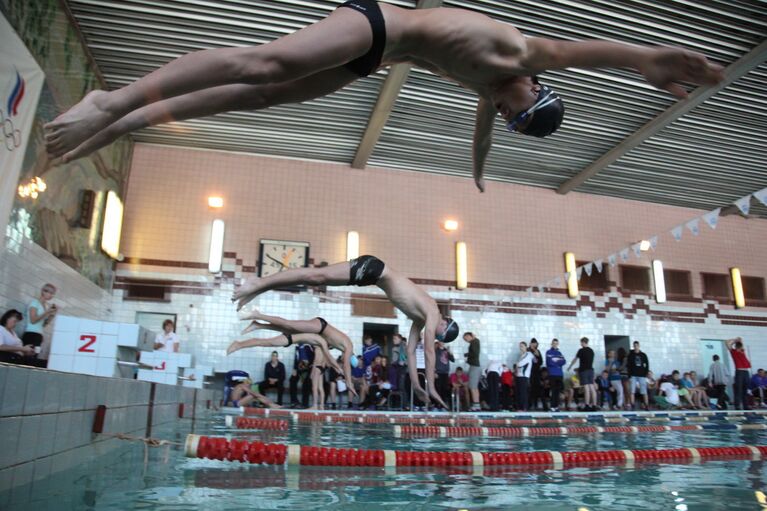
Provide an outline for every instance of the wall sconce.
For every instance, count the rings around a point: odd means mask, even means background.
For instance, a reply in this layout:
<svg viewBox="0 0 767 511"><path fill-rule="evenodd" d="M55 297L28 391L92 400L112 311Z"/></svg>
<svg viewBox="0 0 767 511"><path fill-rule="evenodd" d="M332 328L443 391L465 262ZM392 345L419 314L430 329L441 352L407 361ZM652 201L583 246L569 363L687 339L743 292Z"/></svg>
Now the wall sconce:
<svg viewBox="0 0 767 511"><path fill-rule="evenodd" d="M734 299L736 308L743 308L746 306L742 282L741 275L739 268L731 268L730 271Z"/></svg>
<svg viewBox="0 0 767 511"><path fill-rule="evenodd" d="M653 260L652 263L653 278L655 287L656 303L666 303L666 294L665 281L662 262L659 260Z"/></svg>
<svg viewBox="0 0 767 511"><path fill-rule="evenodd" d="M47 189L47 185L44 180L39 177L33 177L28 184L24 185L19 185L18 189L18 193L19 197L24 198L31 197L29 198L35 199L43 192Z"/></svg>
<svg viewBox="0 0 767 511"><path fill-rule="evenodd" d="M223 251L223 244L225 228L225 224L223 220L217 219L212 222L210 249L209 256L209 271L212 273L217 273L221 271Z"/></svg>
<svg viewBox="0 0 767 511"><path fill-rule="evenodd" d="M103 251L113 259L119 259L120 242L124 208L120 199L114 191L110 190L107 195L107 199L104 216L104 222L102 232L101 247Z"/></svg>
<svg viewBox="0 0 767 511"><path fill-rule="evenodd" d="M574 254L571 252L566 252L564 255L565 265L565 269L568 274L567 283L568 297L572 298L576 298L579 294L577 274L576 271L576 262Z"/></svg>
<svg viewBox="0 0 767 511"><path fill-rule="evenodd" d="M215 196L211 196L209 197L208 198L208 206L211 208L217 208L215 209L222 208L224 205L224 199L221 197Z"/></svg>
<svg viewBox="0 0 767 511"><path fill-rule="evenodd" d="M443 227L445 231L449 232L453 232L457 230L459 226L458 221L450 219L444 222Z"/></svg>
<svg viewBox="0 0 767 511"><path fill-rule="evenodd" d="M465 242L460 241L455 244L456 250L456 289L465 289L468 284L467 259L467 247Z"/></svg>
<svg viewBox="0 0 767 511"><path fill-rule="evenodd" d="M349 260L355 259L359 257L359 235L357 231L348 231L347 236L346 255L346 259Z"/></svg>

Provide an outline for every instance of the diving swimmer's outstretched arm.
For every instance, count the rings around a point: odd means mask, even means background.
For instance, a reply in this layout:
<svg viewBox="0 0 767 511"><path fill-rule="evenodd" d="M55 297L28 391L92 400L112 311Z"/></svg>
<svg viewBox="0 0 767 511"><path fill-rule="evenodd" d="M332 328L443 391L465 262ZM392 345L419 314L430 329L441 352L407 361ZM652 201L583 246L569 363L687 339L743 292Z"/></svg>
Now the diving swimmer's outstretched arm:
<svg viewBox="0 0 767 511"><path fill-rule="evenodd" d="M595 40L575 41L564 41L533 37L526 40L526 48L520 60L521 67L532 76L546 70L561 69L570 67L587 68L631 68L641 73L649 83L658 88L669 92L679 98L685 98L688 92L679 82L685 82L706 85L715 85L724 79L723 67L708 61L703 54L674 47L647 47L618 42Z"/></svg>
<svg viewBox="0 0 767 511"><path fill-rule="evenodd" d="M484 164L492 144L492 133L494 121L498 112L488 99L480 97L477 107L473 145L473 175L476 185L481 192L485 192L485 183L483 177Z"/></svg>

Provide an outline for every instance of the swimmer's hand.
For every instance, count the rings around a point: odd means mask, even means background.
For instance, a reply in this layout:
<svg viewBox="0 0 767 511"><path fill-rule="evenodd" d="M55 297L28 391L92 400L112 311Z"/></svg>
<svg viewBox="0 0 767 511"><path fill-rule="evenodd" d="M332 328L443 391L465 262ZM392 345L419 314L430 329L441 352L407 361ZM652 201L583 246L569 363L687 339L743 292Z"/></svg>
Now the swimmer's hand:
<svg viewBox="0 0 767 511"><path fill-rule="evenodd" d="M485 180L482 178L475 178L475 183L480 192L483 193L485 192Z"/></svg>
<svg viewBox="0 0 767 511"><path fill-rule="evenodd" d="M679 82L683 82L698 85L716 85L724 79L723 67L708 61L704 55L679 48L667 47L657 47L646 52L643 60L637 68L644 76L648 82L658 88L669 92L678 98L682 99L687 97L688 92Z"/></svg>

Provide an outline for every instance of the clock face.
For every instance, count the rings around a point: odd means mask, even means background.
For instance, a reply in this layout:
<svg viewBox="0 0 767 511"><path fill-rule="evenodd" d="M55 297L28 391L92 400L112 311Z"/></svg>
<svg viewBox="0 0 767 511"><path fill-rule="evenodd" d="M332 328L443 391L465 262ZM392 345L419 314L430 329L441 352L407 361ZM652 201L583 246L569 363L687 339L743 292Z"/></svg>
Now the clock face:
<svg viewBox="0 0 767 511"><path fill-rule="evenodd" d="M259 269L259 276L264 277L287 270L296 268L307 267L308 261L309 243L301 242L294 242L270 240L261 240L260 260Z"/></svg>

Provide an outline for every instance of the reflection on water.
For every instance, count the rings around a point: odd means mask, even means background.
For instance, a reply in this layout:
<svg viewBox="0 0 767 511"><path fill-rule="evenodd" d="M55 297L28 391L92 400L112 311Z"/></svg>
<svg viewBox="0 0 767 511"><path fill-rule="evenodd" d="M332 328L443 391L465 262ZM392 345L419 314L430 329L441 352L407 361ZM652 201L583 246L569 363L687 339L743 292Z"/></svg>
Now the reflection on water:
<svg viewBox="0 0 767 511"><path fill-rule="evenodd" d="M184 458L180 449L170 446L147 450L143 445L126 443L108 455L86 461L76 468L0 495L0 509L103 509L107 510L276 509L441 509L570 509L668 509L678 511L701 509L762 509L756 497L767 489L767 471L762 461L732 461L710 462L699 465L646 465L632 469L616 467L586 467L563 470L493 467L447 471L421 467L377 469L313 467L292 469ZM720 432L666 433L655 435L615 435L512 439L395 439L387 426L357 428L347 425L312 424L291 429L288 433L249 433L239 436L271 442L312 443L327 446L345 446L456 450L530 450L549 449L566 450L630 448L669 448L684 445L729 445L747 443L767 443L767 435L761 432ZM189 430L189 422L173 430L157 431L156 436L180 441ZM197 423L198 431L222 434L219 424Z"/></svg>

